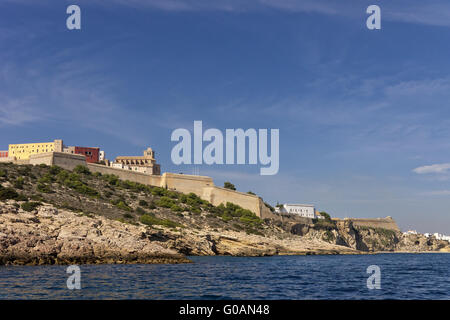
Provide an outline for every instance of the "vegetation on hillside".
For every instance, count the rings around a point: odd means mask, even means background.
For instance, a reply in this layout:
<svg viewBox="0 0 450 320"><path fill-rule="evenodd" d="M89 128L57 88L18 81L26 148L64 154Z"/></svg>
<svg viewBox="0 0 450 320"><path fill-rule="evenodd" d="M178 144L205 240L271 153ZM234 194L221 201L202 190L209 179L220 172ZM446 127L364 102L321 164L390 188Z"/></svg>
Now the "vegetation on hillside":
<svg viewBox="0 0 450 320"><path fill-rule="evenodd" d="M26 211L33 211L44 203L51 203L57 207L90 216L100 215L126 223L137 224L142 223L150 227L162 226L174 229L179 229L187 226L198 229L206 227L229 230L241 231L257 234L263 234L268 225L252 212L232 203L228 203L215 206L199 197L195 193L185 194L174 191L119 179L116 175L94 173L84 166L77 166L72 172L57 166L38 165L40 166L24 165L19 166L9 163L0 163L0 201L5 201L11 199L21 202L22 209ZM230 183L228 186L231 190L235 186Z"/></svg>

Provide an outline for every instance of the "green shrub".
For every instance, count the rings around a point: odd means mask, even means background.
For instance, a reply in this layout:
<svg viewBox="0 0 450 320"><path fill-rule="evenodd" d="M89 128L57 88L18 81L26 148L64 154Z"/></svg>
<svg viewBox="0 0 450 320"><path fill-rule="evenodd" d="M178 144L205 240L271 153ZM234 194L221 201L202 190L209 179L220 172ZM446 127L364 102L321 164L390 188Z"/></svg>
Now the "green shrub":
<svg viewBox="0 0 450 320"><path fill-rule="evenodd" d="M171 206L177 203L172 199L168 197L164 196L162 196L159 200L155 201L155 204L160 207L169 208L173 207Z"/></svg>
<svg viewBox="0 0 450 320"><path fill-rule="evenodd" d="M68 172L64 170L65 171L61 171L56 174L56 181L60 183L64 183L64 182L67 178L68 180L69 174Z"/></svg>
<svg viewBox="0 0 450 320"><path fill-rule="evenodd" d="M55 180L51 174L49 173L47 173L40 178L38 180L39 183L53 183Z"/></svg>
<svg viewBox="0 0 450 320"><path fill-rule="evenodd" d="M24 178L22 177L18 177L15 181L13 185L15 187L13 188L19 189L23 189L24 182Z"/></svg>
<svg viewBox="0 0 450 320"><path fill-rule="evenodd" d="M140 216L140 222L147 225L160 225L171 228L180 227L182 227L182 225L171 220L167 219L160 219L154 216L147 214Z"/></svg>
<svg viewBox="0 0 450 320"><path fill-rule="evenodd" d="M227 202L226 205L221 204L218 206L209 208L209 211L216 214L221 217L223 221L227 222L235 218L239 218L240 221L248 226L256 227L260 227L263 222L260 218L256 216L253 212L247 209L243 209L243 208L233 203Z"/></svg>
<svg viewBox="0 0 450 320"><path fill-rule="evenodd" d="M221 215L221 217L224 222L228 222L232 220L233 218L232 216L227 213L223 213L225 214Z"/></svg>
<svg viewBox="0 0 450 320"><path fill-rule="evenodd" d="M92 173L90 171L86 166L82 165L78 165L74 168L73 172L80 174L89 175Z"/></svg>
<svg viewBox="0 0 450 320"><path fill-rule="evenodd" d="M202 212L200 208L198 207L192 207L190 208L190 212L191 212L195 214L200 214Z"/></svg>
<svg viewBox="0 0 450 320"><path fill-rule="evenodd" d="M326 212L323 211L318 213L326 219L324 220L331 221L332 221L331 216Z"/></svg>
<svg viewBox="0 0 450 320"><path fill-rule="evenodd" d="M39 202L26 202L21 204L21 208L25 211L30 212L34 210L41 205L43 204Z"/></svg>
<svg viewBox="0 0 450 320"><path fill-rule="evenodd" d="M166 193L166 197L167 196L173 199L177 199L179 198L179 194L177 192L173 191L167 191Z"/></svg>
<svg viewBox="0 0 450 320"><path fill-rule="evenodd" d="M116 205L117 208L127 211L132 211L132 209L123 201L119 201Z"/></svg>
<svg viewBox="0 0 450 320"><path fill-rule="evenodd" d="M208 203L208 202L203 200L194 193L190 193L186 196L182 198L184 199L179 199L185 201L184 203L188 204L190 206L200 206Z"/></svg>
<svg viewBox="0 0 450 320"><path fill-rule="evenodd" d="M52 193L53 191L49 185L42 183L38 183L37 186L37 190L43 193Z"/></svg>
<svg viewBox="0 0 450 320"><path fill-rule="evenodd" d="M109 185L114 186L118 186L120 181L118 177L118 176L110 174L106 174L102 176L103 179L108 182Z"/></svg>
<svg viewBox="0 0 450 320"><path fill-rule="evenodd" d="M19 195L14 189L10 188L2 188L4 189L0 189L0 200L16 199Z"/></svg>
<svg viewBox="0 0 450 320"><path fill-rule="evenodd" d="M167 191L166 189L159 187L154 187L151 189L151 193L154 195L158 196L162 196L166 195Z"/></svg>
<svg viewBox="0 0 450 320"><path fill-rule="evenodd" d="M52 165L50 168L49 173L52 175L57 175L60 171L64 170L60 167L55 165Z"/></svg>
<svg viewBox="0 0 450 320"><path fill-rule="evenodd" d="M232 190L236 190L235 186L233 186L235 185L229 182L224 182L224 188Z"/></svg>
<svg viewBox="0 0 450 320"><path fill-rule="evenodd" d="M58 173L57 178L58 182L61 183L67 187L71 188L84 195L90 196L93 197L98 197L100 196L98 192L94 189L89 186L84 182L81 179L80 175L76 173L69 173L65 171L62 171ZM80 168L85 168L84 166L80 166Z"/></svg>
<svg viewBox="0 0 450 320"><path fill-rule="evenodd" d="M171 206L171 210L176 212L180 212L183 211L183 208L176 204L174 204Z"/></svg>
<svg viewBox="0 0 450 320"><path fill-rule="evenodd" d="M7 175L7 171L3 169L0 169L0 177L6 177Z"/></svg>
<svg viewBox="0 0 450 320"><path fill-rule="evenodd" d="M133 219L134 218L133 215L132 215L129 213L125 213L123 216L124 218L129 219Z"/></svg>
<svg viewBox="0 0 450 320"><path fill-rule="evenodd" d="M140 200L139 202L139 206L146 207L148 207L148 202L144 200Z"/></svg>
<svg viewBox="0 0 450 320"><path fill-rule="evenodd" d="M257 227L261 225L263 221L258 217L254 215L252 216L245 215L240 217L239 220L243 223L250 226Z"/></svg>
<svg viewBox="0 0 450 320"><path fill-rule="evenodd" d="M127 180L123 181L120 180L116 183L122 188L127 189L132 191L133 192L145 192L149 190L149 187L143 184L138 183Z"/></svg>

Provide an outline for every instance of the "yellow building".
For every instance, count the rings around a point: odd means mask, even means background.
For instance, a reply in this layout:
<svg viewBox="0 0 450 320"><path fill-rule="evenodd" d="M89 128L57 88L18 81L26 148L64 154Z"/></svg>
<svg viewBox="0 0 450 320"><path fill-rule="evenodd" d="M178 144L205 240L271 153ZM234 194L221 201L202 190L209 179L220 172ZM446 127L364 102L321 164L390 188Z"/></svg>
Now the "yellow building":
<svg viewBox="0 0 450 320"><path fill-rule="evenodd" d="M24 160L29 159L31 155L36 154L50 152L63 152L63 140L54 140L54 142L29 143L27 144L9 144L8 157L14 157L18 160Z"/></svg>

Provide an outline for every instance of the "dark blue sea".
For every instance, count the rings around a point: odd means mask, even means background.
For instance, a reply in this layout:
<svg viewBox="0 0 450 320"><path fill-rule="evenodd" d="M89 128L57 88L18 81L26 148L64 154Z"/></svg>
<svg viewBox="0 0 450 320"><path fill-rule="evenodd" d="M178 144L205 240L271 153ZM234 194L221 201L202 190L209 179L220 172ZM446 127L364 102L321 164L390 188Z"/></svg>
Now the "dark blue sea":
<svg viewBox="0 0 450 320"><path fill-rule="evenodd" d="M66 283L69 276L66 272L67 266L0 266L0 299L450 299L450 254L378 254L376 255L317 256L235 257L190 257L195 263L176 265L81 265L81 290L69 290ZM375 265L380 268L380 289L367 289L367 279L371 276L367 272L367 266Z"/></svg>

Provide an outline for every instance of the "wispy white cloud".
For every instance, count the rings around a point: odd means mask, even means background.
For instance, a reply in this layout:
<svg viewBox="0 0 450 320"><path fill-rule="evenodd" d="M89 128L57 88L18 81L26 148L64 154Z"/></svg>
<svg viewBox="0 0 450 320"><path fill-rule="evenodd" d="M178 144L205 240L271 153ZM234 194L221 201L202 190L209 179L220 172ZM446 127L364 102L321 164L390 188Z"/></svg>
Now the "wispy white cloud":
<svg viewBox="0 0 450 320"><path fill-rule="evenodd" d="M0 125L20 125L24 124L28 122L37 121L43 116L40 112L36 112L34 108L36 101L33 97L6 97L0 95Z"/></svg>
<svg viewBox="0 0 450 320"><path fill-rule="evenodd" d="M413 173L414 172L418 174L428 174L432 173L439 174L444 174L449 172L450 168L450 163L445 163L441 164L436 164L423 166L413 169Z"/></svg>

